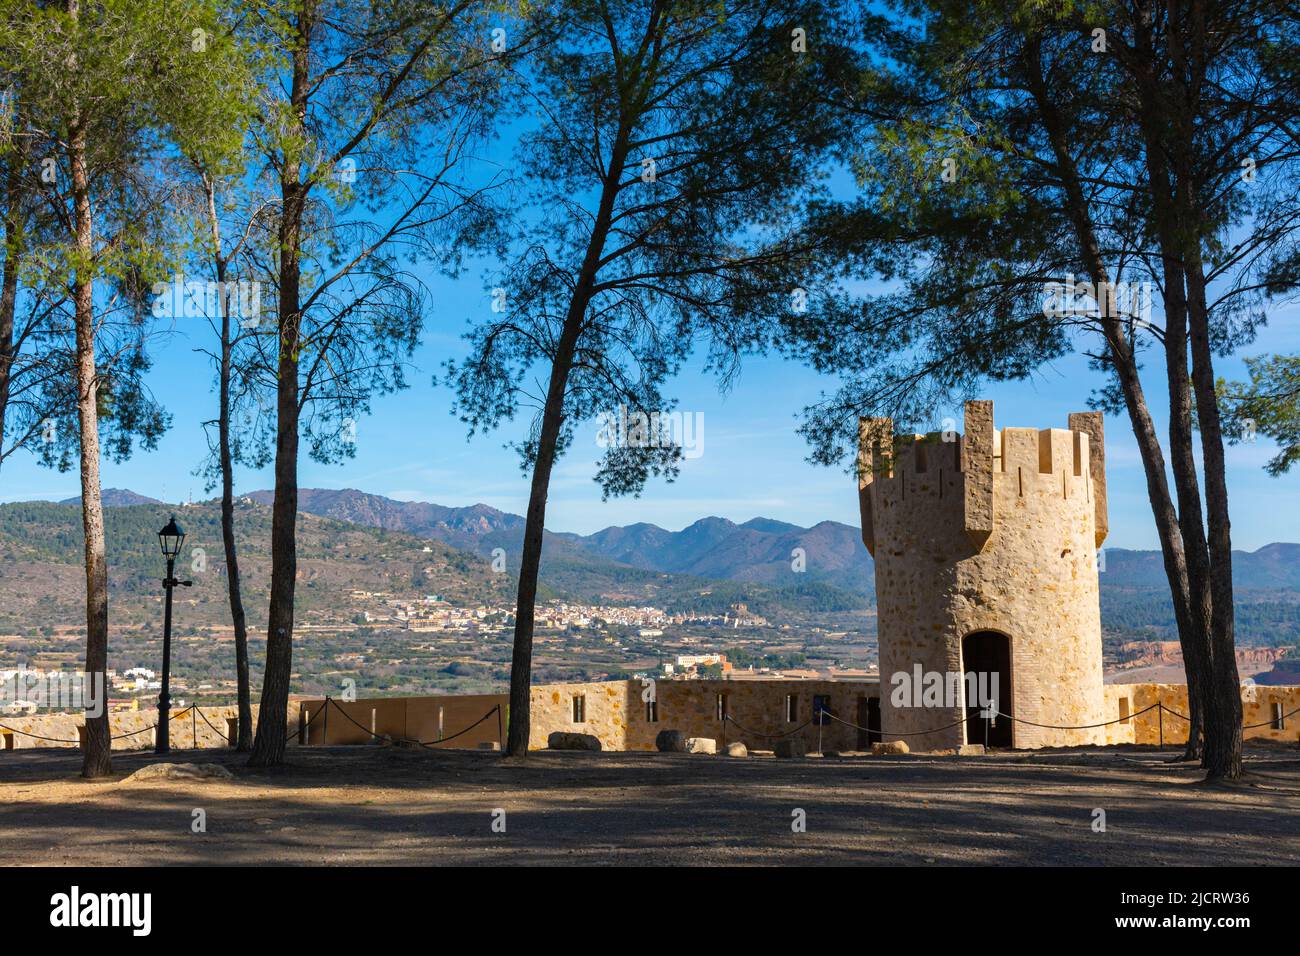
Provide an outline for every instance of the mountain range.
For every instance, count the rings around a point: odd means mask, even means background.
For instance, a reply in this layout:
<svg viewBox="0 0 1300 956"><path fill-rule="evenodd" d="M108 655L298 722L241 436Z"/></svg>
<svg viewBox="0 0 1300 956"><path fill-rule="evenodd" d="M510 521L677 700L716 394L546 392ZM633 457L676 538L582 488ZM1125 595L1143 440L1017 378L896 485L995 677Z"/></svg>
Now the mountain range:
<svg viewBox="0 0 1300 956"><path fill-rule="evenodd" d="M739 524L720 517L704 517L677 533L646 523L610 527L590 535L547 531L543 550L550 559L610 562L647 571L777 586L816 582L864 595L873 593L873 565L857 529L829 520L808 528L761 517ZM512 557L521 550L525 518L481 504L456 508L421 502L403 502L355 490L302 489L299 493L299 510L320 516L432 538L487 556L499 547ZM270 504L274 493L260 490L247 496L258 503ZM801 548L805 571L797 574L792 567Z"/></svg>
<svg viewBox="0 0 1300 956"><path fill-rule="evenodd" d="M547 531L544 545L547 556L586 564L606 562L653 572L781 586L815 580L867 596L874 594L874 565L856 527L828 520L808 528L760 516L740 524L710 515L676 532L646 523L609 527L589 535ZM454 507L419 501L401 501L353 489L299 489L299 511L353 524L434 539L488 557L497 547L514 557L521 548L525 518L482 504ZM1238 588L1300 591L1300 543L1272 543L1253 552L1234 551L1234 582ZM1167 586L1161 553L1152 551L1105 548L1102 587L1163 588ZM104 489L106 508L163 503L127 489ZM268 507L273 502L273 492L264 489L241 496ZM800 548L806 565L801 580L791 568ZM80 504L77 497L59 503Z"/></svg>
<svg viewBox="0 0 1300 956"><path fill-rule="evenodd" d="M720 517L704 517L676 533L647 523L610 527L589 535L547 531L546 550L604 559L644 570L776 585L793 583L792 563L801 548L806 564L804 580L819 581L862 594L874 594L874 565L856 527L828 520L807 528L761 516L739 524ZM486 555L499 546L516 554L522 541L525 518L481 504L465 507L450 507L422 502L404 502L356 490L302 489L299 493L300 510L348 522L429 537ZM1234 582L1242 589L1300 590L1300 543L1272 543L1252 552L1234 550ZM1160 552L1106 547L1101 579L1104 587L1153 588L1168 587ZM274 495L269 490L249 494L249 498L269 505Z"/></svg>
<svg viewBox="0 0 1300 956"><path fill-rule="evenodd" d="M689 609L720 612L736 601L746 601L760 613L802 612L813 615L864 609L874 603L874 566L856 527L829 520L807 528L761 516L739 523L711 515L675 532L647 523L610 527L588 535L563 532L546 532L541 575L542 595L596 603L652 603L675 610ZM457 565L505 553L511 570L517 567L525 518L483 504L461 507L396 500L354 489L299 489L299 509L307 515L378 534L394 534L450 546L445 560ZM1240 643L1274 646L1300 640L1300 544L1274 543L1252 552L1233 552ZM1107 632L1132 638L1169 638L1175 629L1160 552L1107 548L1100 577L1102 616ZM103 500L109 509L161 515L166 504L126 489L104 489ZM254 491L239 500L269 520L270 491ZM59 504L77 505L75 497ZM382 551L382 541L370 546Z"/></svg>

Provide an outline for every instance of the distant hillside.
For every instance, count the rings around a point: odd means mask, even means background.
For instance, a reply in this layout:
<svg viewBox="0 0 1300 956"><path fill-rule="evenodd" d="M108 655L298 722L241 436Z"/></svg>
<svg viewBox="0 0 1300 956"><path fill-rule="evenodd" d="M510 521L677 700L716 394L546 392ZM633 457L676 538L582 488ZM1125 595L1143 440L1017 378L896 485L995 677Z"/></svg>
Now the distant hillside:
<svg viewBox="0 0 1300 956"><path fill-rule="evenodd" d="M873 566L857 529L835 522L823 522L809 529L759 516L740 525L719 517L706 517L675 533L647 523L609 528L591 535L546 532L544 558L561 584L577 585L574 575L606 575L612 585L628 577L627 568L707 579L722 579L783 587L800 587L816 581L868 597L873 593ZM525 519L481 504L457 509L424 502L403 502L355 490L302 489L299 493L300 510L340 520L427 536L486 555L500 547L513 559L521 549ZM258 490L247 497L268 505L274 494ZM796 550L801 548L803 571L795 572ZM627 566L619 572L606 562Z"/></svg>
<svg viewBox="0 0 1300 956"><path fill-rule="evenodd" d="M398 502L361 493L304 490L298 528L299 560L298 616L303 623L347 621L355 606L351 590L385 591L413 598L434 592L462 604L487 602L510 606L514 598L522 519L482 506L458 509ZM869 605L864 595L824 585L810 591L802 580L775 587L756 582L724 582L691 574L673 574L619 562L591 552L564 535L548 535L539 591L542 600L560 598L589 603L651 604L685 610L724 610L733 602L746 602L759 614L863 609ZM173 511L188 534L179 573L196 581L193 589L176 592L188 625L229 624L218 502L211 501L180 507L158 503L109 505L105 512L110 571L110 598L115 626L156 620L163 569L156 533ZM27 502L0 505L0 629L27 631L34 627L77 624L84 619L80 504ZM251 623L264 618L269 595L271 510L265 492L238 498L236 522L245 598ZM495 547L505 551L505 573L491 571ZM128 502L144 496L115 492L112 501ZM448 545L446 538L467 542L474 550Z"/></svg>
<svg viewBox="0 0 1300 956"><path fill-rule="evenodd" d="M716 579L757 582L782 586L819 581L869 596L874 593L874 565L856 527L829 520L807 528L760 516L740 524L718 517L706 517L675 533L647 523L610 527L590 535L547 532L546 547L549 555L575 561L581 555L604 558L637 568ZM522 539L524 518L480 504L459 509L418 502L402 502L353 490L337 491L305 490L299 493L302 510L343 520L427 535L486 554L497 546L515 554ZM1276 543L1252 552L1234 551L1234 582L1242 589L1300 591L1300 544ZM1160 552L1106 548L1102 587L1167 588ZM792 572L796 549L801 549L806 563L803 576ZM257 492L252 497L269 503L271 492Z"/></svg>
<svg viewBox="0 0 1300 956"><path fill-rule="evenodd" d="M101 490L101 499L104 506L114 508L150 504L163 504L159 500L124 489L109 488ZM81 506L81 496L61 500L59 504Z"/></svg>
<svg viewBox="0 0 1300 956"><path fill-rule="evenodd" d="M508 601L513 589L506 575L496 574L478 556L429 539L302 514L299 521L298 618L304 623L347 620L350 607L349 592L354 589L392 592L413 597L436 592L457 601ZM173 510L187 534L178 576L194 580L194 587L176 592L187 624L228 624L224 553L221 543L219 506L215 501L179 508L156 504L113 507L105 510L112 616L115 626L156 619L164 567L156 533ZM80 509L74 505L37 502L0 505L0 628L27 630L34 626L84 623L84 577L81 568L83 542ZM269 595L271 513L268 507L254 503L237 505L237 535L245 597L251 621L263 620Z"/></svg>
<svg viewBox="0 0 1300 956"><path fill-rule="evenodd" d="M524 519L481 504L460 508L453 508L425 502L403 502L355 490L299 489L299 510L366 526L406 532L426 537L435 537L455 546L477 550L486 536L499 532L523 534ZM275 497L271 490L251 492L247 497L261 504L270 505Z"/></svg>
<svg viewBox="0 0 1300 956"><path fill-rule="evenodd" d="M610 527L590 535L546 532L540 596L609 603L649 603L681 610L725 610L728 605L743 600L759 613L813 614L864 608L874 602L874 566L856 528L830 520L807 528L760 516L740 524L718 517L706 517L675 533L648 523ZM372 543L377 532L389 532L397 540L439 542L449 567L485 568L499 548L505 554L507 574L499 575L464 583L459 594L512 594L525 519L482 504L456 508L423 502L403 502L356 490L301 489L300 509L324 524L305 523L304 568L311 568L313 530L332 526L368 530ZM1300 641L1300 544L1277 543L1252 552L1234 552L1239 644L1277 646ZM1106 548L1100 581L1103 625L1109 636L1121 639L1162 640L1177 636L1160 553ZM55 522L68 561L59 573L74 573L68 584L80 588L71 563L80 557L80 524L73 508ZM137 504L145 497L117 489L105 493L111 529L118 513L143 511L160 523L167 507ZM220 556L215 506L206 504L182 511L212 516L211 555ZM269 490L247 495L260 518L269 534ZM3 509L25 506L0 506L0 549L4 543ZM155 587L156 568L145 574L148 588ZM434 591L455 593L450 581ZM371 569L378 557L357 562ZM23 572L16 566L8 571L11 579ZM145 538L156 529L140 528Z"/></svg>

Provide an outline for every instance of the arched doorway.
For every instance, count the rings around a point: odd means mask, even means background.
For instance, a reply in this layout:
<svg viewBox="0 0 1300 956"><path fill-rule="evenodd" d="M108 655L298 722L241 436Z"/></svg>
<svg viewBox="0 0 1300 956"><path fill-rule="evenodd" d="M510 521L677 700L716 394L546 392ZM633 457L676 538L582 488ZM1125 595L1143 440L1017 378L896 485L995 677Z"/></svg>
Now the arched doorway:
<svg viewBox="0 0 1300 956"><path fill-rule="evenodd" d="M962 641L963 685L967 700L965 729L967 742L973 744L986 744L991 747L1013 747L1013 721L1007 716L1013 714L1012 700L1010 639L1006 635L991 631L978 631L965 636ZM995 701L1000 716L983 717L979 697L971 695L972 673L978 694L986 694Z"/></svg>

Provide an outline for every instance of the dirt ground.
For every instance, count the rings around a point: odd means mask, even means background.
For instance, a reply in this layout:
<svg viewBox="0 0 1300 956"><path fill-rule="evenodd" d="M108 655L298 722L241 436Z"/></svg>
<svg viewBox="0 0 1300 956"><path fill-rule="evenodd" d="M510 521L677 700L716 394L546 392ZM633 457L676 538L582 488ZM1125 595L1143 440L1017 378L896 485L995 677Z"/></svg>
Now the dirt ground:
<svg viewBox="0 0 1300 956"><path fill-rule="evenodd" d="M355 747L292 749L287 768L253 772L232 752L205 751L172 754L170 762L221 763L235 779L123 781L128 774L160 759L150 754L114 754L114 779L82 782L76 752L24 751L0 752L0 865L266 864L682 864L841 864L1294 865L1300 861L1300 752L1293 746L1248 744L1249 780L1234 786L1205 785L1196 770L1167 762L1172 753L1142 748L992 754L988 756L818 757L790 760L674 754L543 752L514 763L492 753ZM206 814L206 832L191 831L197 808ZM793 832L796 809L805 811L806 832ZM1105 832L1095 832L1096 809L1105 810ZM497 810L504 810L505 833L493 831Z"/></svg>

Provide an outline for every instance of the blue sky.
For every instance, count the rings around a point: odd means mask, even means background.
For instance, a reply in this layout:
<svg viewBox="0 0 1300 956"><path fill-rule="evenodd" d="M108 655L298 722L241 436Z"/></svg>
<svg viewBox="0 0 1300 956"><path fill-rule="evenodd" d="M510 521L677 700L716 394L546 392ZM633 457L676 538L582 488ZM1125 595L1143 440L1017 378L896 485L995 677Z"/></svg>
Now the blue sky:
<svg viewBox="0 0 1300 956"><path fill-rule="evenodd" d="M610 525L647 521L674 530L710 514L740 522L759 515L806 525L829 519L857 525L855 482L845 471L809 465L805 441L795 432L798 411L836 383L794 364L771 358L749 361L730 393L722 396L697 364L687 369L673 386L682 410L703 413L703 455L686 462L676 483L652 482L641 498L601 501L598 487L591 479L599 453L596 422L587 423L554 474L546 524L555 530L589 533ZM459 506L481 502L516 514L525 511L529 484L504 442L523 433L523 421L467 443L464 427L449 414L450 391L430 383L442 360L462 352L461 334L470 316L480 316L491 307L481 271L467 271L462 278L432 280L435 311L427 324L407 391L376 400L373 415L357 422L357 457L340 465L322 466L303 457L300 474L302 487L356 488L390 497ZM171 502L207 497L202 480L193 474L206 448L199 423L212 416L215 399L207 359L193 350L205 343L206 322L189 318L157 341L151 386L175 418L157 450L121 464L103 463L103 486L126 488ZM1272 541L1300 541L1300 509L1296 508L1298 474L1272 479L1261 470L1273 450L1264 440L1227 450L1235 546L1251 551ZM979 397L994 399L997 426L1065 427L1068 412L1082 410L1099 378L1080 357L1043 367L1033 381L987 387ZM1112 547L1153 548L1157 546L1140 463L1126 418L1106 419ZM71 498L79 492L76 472L53 473L20 454L0 470L0 500ZM1300 325L1295 307L1274 312L1270 325L1243 354L1300 350ZM1163 387L1159 368L1147 381L1148 394L1163 430ZM239 491L272 487L270 470L238 474ZM1237 358L1220 361L1219 374L1239 377L1242 363Z"/></svg>

